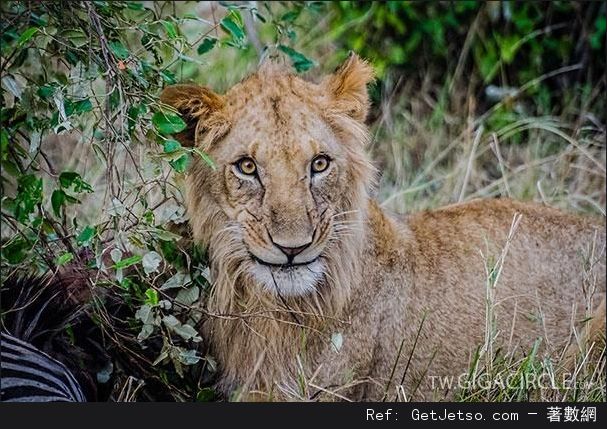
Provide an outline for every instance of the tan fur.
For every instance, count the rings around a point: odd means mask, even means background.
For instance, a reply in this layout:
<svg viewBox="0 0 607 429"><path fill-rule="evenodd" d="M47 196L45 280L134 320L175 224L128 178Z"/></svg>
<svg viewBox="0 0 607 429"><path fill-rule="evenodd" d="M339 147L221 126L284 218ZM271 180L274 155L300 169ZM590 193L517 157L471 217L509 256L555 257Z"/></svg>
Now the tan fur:
<svg viewBox="0 0 607 429"><path fill-rule="evenodd" d="M380 399L398 383L411 356L403 384L413 399L432 399L427 375L458 375L465 371L473 352L485 342L487 274L499 261L504 262L495 289L496 342L515 350L527 350L536 338L544 338L545 353L561 353L571 337L572 320L579 321L595 309L583 307L604 297L605 268L604 264L605 228L602 221L569 215L548 207L503 199L471 202L400 218L387 214L370 196L373 169L364 150L369 135L363 122L369 106L366 86L374 74L369 66L353 54L337 72L317 84L300 79L274 63L267 63L256 73L221 96L197 85L167 88L161 99L182 112L190 126L180 137L185 144L197 144L209 153L218 167L214 170L197 158L187 177L187 203L194 239L209 249L213 286L206 305L209 315L203 330L221 367L220 389L246 399ZM301 266L287 268L268 265L284 259L276 244L287 247L308 246L299 257ZM325 173L312 175L309 162L320 153L329 155L332 163ZM235 166L243 155L255 160L259 177L243 176ZM523 215L516 228L511 228L516 214Z"/></svg>

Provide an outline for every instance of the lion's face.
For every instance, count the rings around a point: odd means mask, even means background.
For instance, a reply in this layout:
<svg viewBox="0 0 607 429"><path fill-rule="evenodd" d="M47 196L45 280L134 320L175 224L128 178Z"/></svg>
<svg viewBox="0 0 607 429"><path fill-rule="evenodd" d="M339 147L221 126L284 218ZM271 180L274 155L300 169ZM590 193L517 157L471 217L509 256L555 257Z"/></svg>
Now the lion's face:
<svg viewBox="0 0 607 429"><path fill-rule="evenodd" d="M277 288L286 295L308 293L323 275L325 267L323 260L330 240L338 238L340 228L339 215L348 207L343 197L348 194L348 167L350 160L340 143L315 106L302 105L296 96L286 94L280 97L259 97L241 108L232 128L223 141L209 152L217 162L216 181L223 188L217 202L242 239L242 245L250 257L251 271L258 280L271 289Z"/></svg>
<svg viewBox="0 0 607 429"><path fill-rule="evenodd" d="M356 208L364 194L368 179L369 166L363 153L363 142L356 140L364 137L363 117L366 112L366 83L370 77L369 67L354 57L335 75L318 85L304 81L270 64L220 97L200 87L187 91L187 109L165 93L163 99L194 120L189 133L180 136L183 143L193 140L215 161L215 170L198 160L189 172L188 186L189 212L196 238L213 242L213 234L224 237L215 246L230 246L222 252L223 257L239 257L240 270L251 276L268 291L286 296L304 295L314 291L318 283L325 278L332 254L340 251L340 245L356 231ZM365 78L357 82L364 92L364 100L352 99L350 105L342 106L334 91L344 91L346 68L364 68ZM218 103L197 119L195 111L214 102ZM210 102L205 97L218 97Z"/></svg>

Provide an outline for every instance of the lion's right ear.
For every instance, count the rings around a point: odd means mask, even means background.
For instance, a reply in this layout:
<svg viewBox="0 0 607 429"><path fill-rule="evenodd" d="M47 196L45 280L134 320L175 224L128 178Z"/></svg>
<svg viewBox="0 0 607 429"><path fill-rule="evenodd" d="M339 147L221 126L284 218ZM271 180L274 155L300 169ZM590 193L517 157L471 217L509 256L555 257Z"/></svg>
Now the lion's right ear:
<svg viewBox="0 0 607 429"><path fill-rule="evenodd" d="M193 84L179 84L165 88L160 97L161 102L172 107L178 111L187 125L185 130L175 135L183 146L193 146L201 144L201 139L206 133L205 143L210 144L226 133L229 128L229 119L226 112L226 104L224 98L205 87Z"/></svg>
<svg viewBox="0 0 607 429"><path fill-rule="evenodd" d="M368 112L370 103L367 89L367 85L374 80L374 71L370 64L353 53L351 53L347 60L338 68L336 72L328 77L324 83L331 98L331 102L330 109L338 113L344 114L358 121L364 121Z"/></svg>

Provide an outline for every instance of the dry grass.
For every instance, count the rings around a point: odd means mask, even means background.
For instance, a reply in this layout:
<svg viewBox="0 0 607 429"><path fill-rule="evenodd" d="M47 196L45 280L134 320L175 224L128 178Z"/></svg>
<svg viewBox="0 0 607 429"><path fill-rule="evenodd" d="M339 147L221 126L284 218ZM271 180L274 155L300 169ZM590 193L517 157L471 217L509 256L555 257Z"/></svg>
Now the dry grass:
<svg viewBox="0 0 607 429"><path fill-rule="evenodd" d="M401 83L399 88L386 88L380 115L374 126L375 136L371 150L377 160L381 174L377 195L385 208L401 213L430 209L447 204L479 198L508 197L551 205L567 211L605 217L606 200L605 125L587 110L588 100L578 100L579 105L566 106L566 112L559 116L521 117L507 123L499 129L492 129L485 115L477 113L474 107L478 102L465 87L460 93L468 95L447 112L443 112L438 125L433 117L439 102L431 95L441 91ZM572 337L577 353L575 362L568 361L565 352L551 360L541 354L541 339L524 355L515 353L505 344L504 333L497 339L494 314L494 293L508 248L507 242L498 261L487 265L486 335L484 344L479 344L463 388L458 388L456 383L436 391L435 399L440 400L452 394L462 401L513 401L528 400L551 401L604 401L606 397L605 358L605 340L593 341L572 327ZM584 293L588 300L585 311L588 320L597 304L592 293ZM549 377L551 388L534 388L533 380L541 376ZM595 291L597 286L595 278L587 288ZM512 234L519 221L513 218ZM509 376L512 383L502 382ZM590 242L588 248L597 250Z"/></svg>
<svg viewBox="0 0 607 429"><path fill-rule="evenodd" d="M416 86L391 95L382 101L380 119L374 128L375 136L371 149L379 163L382 174L379 190L379 197L385 207L400 212L417 211L445 204L473 199L502 196L535 201L572 211L605 215L605 129L603 124L584 119L581 109L576 121L552 116L526 116L515 119L498 129L491 129L481 115L470 109L478 102L471 97L456 111L444 113L440 126L431 126L430 121L437 102L427 93L420 93Z"/></svg>

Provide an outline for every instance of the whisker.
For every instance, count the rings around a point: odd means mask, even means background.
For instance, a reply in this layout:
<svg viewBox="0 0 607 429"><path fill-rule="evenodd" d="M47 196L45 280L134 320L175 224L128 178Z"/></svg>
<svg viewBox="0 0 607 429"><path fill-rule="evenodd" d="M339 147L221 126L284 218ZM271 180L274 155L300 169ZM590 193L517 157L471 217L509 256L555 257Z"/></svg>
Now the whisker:
<svg viewBox="0 0 607 429"><path fill-rule="evenodd" d="M360 211L358 210L351 210L349 211L345 211L341 212L331 215L331 219L333 219L337 217L338 216L344 216L348 214L358 213Z"/></svg>
<svg viewBox="0 0 607 429"><path fill-rule="evenodd" d="M346 221L339 221L333 222L334 225L347 224L360 224L358 225L364 224L364 221L360 220L350 220Z"/></svg>
<svg viewBox="0 0 607 429"><path fill-rule="evenodd" d="M361 232L365 231L361 228L358 228L350 226L346 226L342 225L343 226L338 226L333 228L333 231L337 232L344 231L352 231Z"/></svg>

